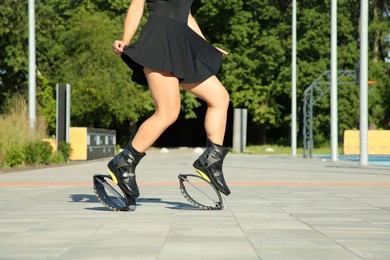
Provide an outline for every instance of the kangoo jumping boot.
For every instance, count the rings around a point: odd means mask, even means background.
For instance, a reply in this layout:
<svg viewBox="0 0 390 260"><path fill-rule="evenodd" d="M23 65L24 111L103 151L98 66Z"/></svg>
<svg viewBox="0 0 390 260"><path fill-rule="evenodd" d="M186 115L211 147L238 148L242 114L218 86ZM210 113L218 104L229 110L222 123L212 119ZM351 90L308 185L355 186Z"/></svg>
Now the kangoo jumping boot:
<svg viewBox="0 0 390 260"><path fill-rule="evenodd" d="M140 194L136 181L135 169L140 160L147 154L143 153L140 153L135 150L130 143L125 147L125 149L115 156L108 164L108 168L111 176L114 182L119 185L122 190L132 196L137 198Z"/></svg>
<svg viewBox="0 0 390 260"><path fill-rule="evenodd" d="M212 183L219 191L228 196L231 193L225 181L224 176L222 170L223 161L225 157L230 150L222 146L212 143L208 138L207 140L206 149L203 153L193 164L195 168L197 173L208 181Z"/></svg>

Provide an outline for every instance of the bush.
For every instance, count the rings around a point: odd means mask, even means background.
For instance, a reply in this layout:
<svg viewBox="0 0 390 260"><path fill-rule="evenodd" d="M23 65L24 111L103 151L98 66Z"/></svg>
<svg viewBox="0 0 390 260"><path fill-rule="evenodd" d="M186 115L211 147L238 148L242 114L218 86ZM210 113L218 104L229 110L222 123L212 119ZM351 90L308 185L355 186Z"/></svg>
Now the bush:
<svg viewBox="0 0 390 260"><path fill-rule="evenodd" d="M11 146L6 150L5 155L4 162L6 166L12 167L23 164L25 160L25 156L23 147L18 145L15 145Z"/></svg>
<svg viewBox="0 0 390 260"><path fill-rule="evenodd" d="M27 101L20 97L16 97L8 101L6 105L4 114L0 114L0 148L6 149L12 146L17 145L21 147L27 143L36 141L40 140L46 136L46 124L43 118L39 116L36 119L36 127L35 131L31 132L31 130L28 115Z"/></svg>
<svg viewBox="0 0 390 260"><path fill-rule="evenodd" d="M59 164L66 163L66 162L62 154L60 153L56 153L58 154L53 155L50 160L50 163Z"/></svg>
<svg viewBox="0 0 390 260"><path fill-rule="evenodd" d="M36 142L31 142L25 145L24 149L25 153L25 162L28 164L46 164L46 165L50 163L52 154L52 148L50 144L50 143L43 141L34 141Z"/></svg>
<svg viewBox="0 0 390 260"><path fill-rule="evenodd" d="M60 141L58 144L57 153L62 156L65 162L68 162L70 158L71 151L72 151L70 143L68 143L64 141Z"/></svg>
<svg viewBox="0 0 390 260"><path fill-rule="evenodd" d="M28 115L27 100L20 96L16 95L14 98L8 99L3 108L4 109L0 115L0 166L13 167L24 164L28 159L28 163L48 163L47 156L41 157L42 153L47 154L46 149L46 144L36 144L41 148L36 148L35 145L31 148L30 143L38 142L46 136L46 124L43 118L39 116L36 119L36 130L31 131ZM31 149L31 153L29 149L25 149L27 145ZM36 149L41 152L36 153Z"/></svg>

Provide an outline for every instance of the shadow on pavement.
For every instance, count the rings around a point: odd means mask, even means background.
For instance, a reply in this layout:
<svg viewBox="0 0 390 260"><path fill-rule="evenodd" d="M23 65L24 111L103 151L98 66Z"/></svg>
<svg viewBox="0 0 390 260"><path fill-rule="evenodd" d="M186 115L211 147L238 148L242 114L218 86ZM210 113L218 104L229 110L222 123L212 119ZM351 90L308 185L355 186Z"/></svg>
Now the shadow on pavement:
<svg viewBox="0 0 390 260"><path fill-rule="evenodd" d="M170 209L179 210L202 210L190 204L186 203L169 201L165 201L160 198L140 198L138 199L137 200L137 207L142 206L142 204L147 203L152 203L167 204L166 208ZM96 196L95 195L87 194L71 194L69 198L70 198L70 202L95 203L100 203ZM85 208L89 210L112 211L104 207L94 207L92 208Z"/></svg>

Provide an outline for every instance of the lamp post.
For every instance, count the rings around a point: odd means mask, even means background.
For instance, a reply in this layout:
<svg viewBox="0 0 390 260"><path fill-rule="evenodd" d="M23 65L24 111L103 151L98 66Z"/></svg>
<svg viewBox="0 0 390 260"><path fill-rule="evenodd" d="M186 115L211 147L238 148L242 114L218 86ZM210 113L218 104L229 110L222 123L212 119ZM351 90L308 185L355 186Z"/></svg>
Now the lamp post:
<svg viewBox="0 0 390 260"><path fill-rule="evenodd" d="M332 161L338 161L338 97L337 95L338 91L337 80L338 82L337 75L337 0L332 0L331 3L331 157Z"/></svg>
<svg viewBox="0 0 390 260"><path fill-rule="evenodd" d="M29 120L31 131L35 131L36 117L36 68L35 35L35 4L34 0L29 0L28 3L28 98L29 116Z"/></svg>
<svg viewBox="0 0 390 260"><path fill-rule="evenodd" d="M367 150L368 142L368 83L368 14L369 10L368 9L369 5L367 0L361 0L360 19L360 165L365 167L368 163L368 148Z"/></svg>
<svg viewBox="0 0 390 260"><path fill-rule="evenodd" d="M297 38L296 33L296 0L293 0L292 9L292 83L291 106L291 153L293 157L295 157L297 152L297 113L296 90L296 42Z"/></svg>

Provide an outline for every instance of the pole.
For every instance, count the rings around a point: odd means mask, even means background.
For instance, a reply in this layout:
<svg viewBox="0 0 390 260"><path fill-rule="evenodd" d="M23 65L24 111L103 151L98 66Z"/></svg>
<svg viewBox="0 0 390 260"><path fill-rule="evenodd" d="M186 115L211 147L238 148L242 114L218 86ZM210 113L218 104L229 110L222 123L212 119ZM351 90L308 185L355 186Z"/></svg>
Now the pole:
<svg viewBox="0 0 390 260"><path fill-rule="evenodd" d="M338 103L338 99L337 92L338 94L337 77L337 0L332 0L331 3L331 158L333 162L338 160Z"/></svg>
<svg viewBox="0 0 390 260"><path fill-rule="evenodd" d="M237 152L244 152L246 148L247 134L247 109L245 108L235 108L234 110L233 131L233 150Z"/></svg>
<svg viewBox="0 0 390 260"><path fill-rule="evenodd" d="M30 126L32 133L35 129L36 119L36 55L35 48L36 50L35 43L35 4L34 0L29 0L28 3L28 46L29 44L28 51L29 55L28 64L28 86L29 92L28 90L29 96L28 102L29 108L29 118Z"/></svg>
<svg viewBox="0 0 390 260"><path fill-rule="evenodd" d="M367 0L361 0L361 4L360 17L361 20L360 25L360 85L360 165L364 166L368 165L368 136L367 138L368 132L368 16L369 8Z"/></svg>
<svg viewBox="0 0 390 260"><path fill-rule="evenodd" d="M293 157L295 157L297 153L297 118L296 85L296 43L297 39L296 30L296 0L293 0L292 25L292 81L291 114L291 152Z"/></svg>

